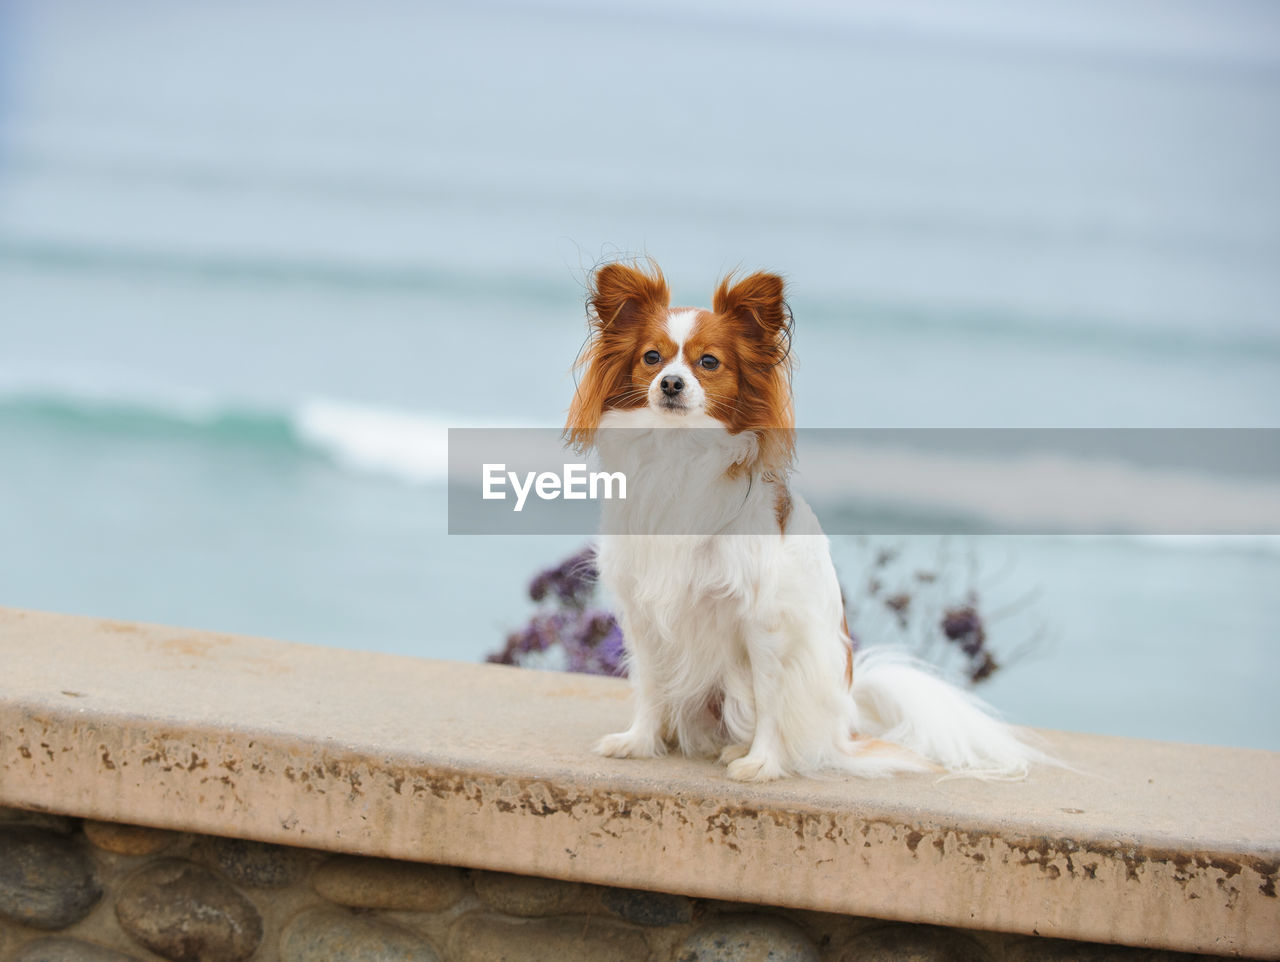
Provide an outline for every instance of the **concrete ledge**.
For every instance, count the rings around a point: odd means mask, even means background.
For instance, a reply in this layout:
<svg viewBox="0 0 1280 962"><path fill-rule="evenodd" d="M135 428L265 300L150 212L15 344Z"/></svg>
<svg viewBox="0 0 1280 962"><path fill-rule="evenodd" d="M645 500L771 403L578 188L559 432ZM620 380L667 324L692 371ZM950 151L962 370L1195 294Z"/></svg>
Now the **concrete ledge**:
<svg viewBox="0 0 1280 962"><path fill-rule="evenodd" d="M908 921L1225 954L1280 958L1280 819L1280 754L1045 732L1051 750L1089 774L1040 769L1025 783L938 782L922 775L875 782L795 780L759 787L737 786L711 763L674 758L651 762L605 760L588 753L593 739L627 722L627 686L612 680L334 650L203 632L0 609L0 805L316 848Z"/></svg>

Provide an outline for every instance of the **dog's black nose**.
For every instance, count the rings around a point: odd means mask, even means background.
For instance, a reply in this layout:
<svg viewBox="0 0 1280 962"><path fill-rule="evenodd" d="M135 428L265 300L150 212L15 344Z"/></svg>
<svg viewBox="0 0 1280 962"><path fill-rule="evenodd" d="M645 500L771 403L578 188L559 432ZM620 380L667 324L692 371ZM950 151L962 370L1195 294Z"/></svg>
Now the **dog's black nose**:
<svg viewBox="0 0 1280 962"><path fill-rule="evenodd" d="M673 397L679 394L683 390L684 384L682 377L673 375L669 375L662 378L660 385L663 394L669 397Z"/></svg>

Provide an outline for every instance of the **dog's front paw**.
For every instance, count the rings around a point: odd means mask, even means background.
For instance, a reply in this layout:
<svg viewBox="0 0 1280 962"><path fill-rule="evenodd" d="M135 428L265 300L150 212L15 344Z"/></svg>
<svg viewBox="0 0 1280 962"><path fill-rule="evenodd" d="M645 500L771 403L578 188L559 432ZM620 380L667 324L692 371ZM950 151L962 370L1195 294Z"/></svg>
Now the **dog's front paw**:
<svg viewBox="0 0 1280 962"><path fill-rule="evenodd" d="M727 773L729 778L737 781L766 781L773 780L783 777L786 773L776 759L767 756L748 754L731 762L728 766Z"/></svg>
<svg viewBox="0 0 1280 962"><path fill-rule="evenodd" d="M655 739L628 728L627 731L611 734L602 738L595 746L595 752L606 757L627 758L651 758L662 754L663 745Z"/></svg>

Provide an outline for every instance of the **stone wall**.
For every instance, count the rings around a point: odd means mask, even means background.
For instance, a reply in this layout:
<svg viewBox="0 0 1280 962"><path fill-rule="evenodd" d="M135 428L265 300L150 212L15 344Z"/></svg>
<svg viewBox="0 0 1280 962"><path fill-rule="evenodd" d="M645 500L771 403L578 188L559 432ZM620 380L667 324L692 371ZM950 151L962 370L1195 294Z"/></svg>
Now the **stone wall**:
<svg viewBox="0 0 1280 962"><path fill-rule="evenodd" d="M904 924L459 868L371 858L0 808L0 960L7 962L123 962L149 960L296 962L492 962L496 960L564 962L668 962L764 962L1018 962L1082 960L1165 962L1193 957L1179 954Z"/></svg>

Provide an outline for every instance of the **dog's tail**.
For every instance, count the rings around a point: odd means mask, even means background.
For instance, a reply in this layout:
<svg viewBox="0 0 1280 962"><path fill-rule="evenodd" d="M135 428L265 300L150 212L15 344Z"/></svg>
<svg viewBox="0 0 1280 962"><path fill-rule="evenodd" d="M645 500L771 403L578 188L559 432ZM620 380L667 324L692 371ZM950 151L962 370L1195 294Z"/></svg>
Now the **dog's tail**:
<svg viewBox="0 0 1280 962"><path fill-rule="evenodd" d="M1031 763L1054 763L1048 755L1030 743L1028 735L1001 721L981 699L946 682L920 661L900 652L882 649L861 652L854 658L851 689L856 711L853 770L866 769L862 774L887 773L897 763L896 770L939 768L952 775L992 779L1017 779L1025 776Z"/></svg>

